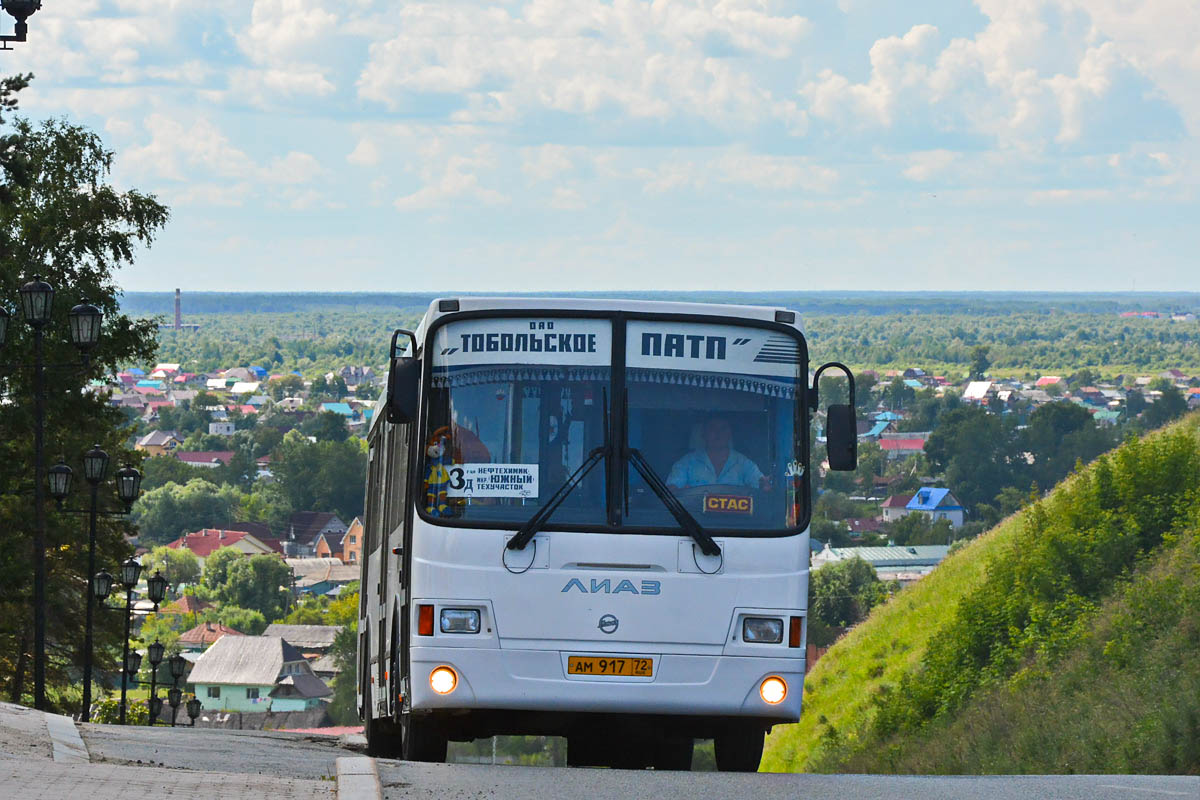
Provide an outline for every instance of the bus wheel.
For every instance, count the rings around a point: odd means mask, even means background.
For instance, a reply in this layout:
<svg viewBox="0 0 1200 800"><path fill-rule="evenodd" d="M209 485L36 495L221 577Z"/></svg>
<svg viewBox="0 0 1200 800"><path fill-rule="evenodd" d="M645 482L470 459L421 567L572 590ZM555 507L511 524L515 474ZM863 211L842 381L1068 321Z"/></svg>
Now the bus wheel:
<svg viewBox="0 0 1200 800"><path fill-rule="evenodd" d="M693 738L665 737L656 742L654 750L653 767L658 770L690 771L692 766L694 743Z"/></svg>
<svg viewBox="0 0 1200 800"><path fill-rule="evenodd" d="M448 741L447 737L431 718L415 716L410 713L401 713L403 759L409 761L441 763L446 762Z"/></svg>
<svg viewBox="0 0 1200 800"><path fill-rule="evenodd" d="M762 757L765 736L765 732L760 726L732 726L714 738L715 761L719 771L743 772L756 772Z"/></svg>

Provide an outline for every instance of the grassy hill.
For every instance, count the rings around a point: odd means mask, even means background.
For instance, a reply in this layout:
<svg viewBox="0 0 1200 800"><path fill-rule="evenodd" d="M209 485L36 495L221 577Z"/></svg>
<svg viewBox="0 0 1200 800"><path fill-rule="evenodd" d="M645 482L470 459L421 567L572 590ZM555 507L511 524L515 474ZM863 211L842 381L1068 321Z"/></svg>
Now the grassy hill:
<svg viewBox="0 0 1200 800"><path fill-rule="evenodd" d="M1001 773L1040 772L1200 772L1200 422L1195 415L1168 430L1122 446L1072 477L1048 496L952 555L927 578L897 595L836 644L814 668L805 685L805 714L800 724L777 727L768 740L762 769L782 771Z"/></svg>

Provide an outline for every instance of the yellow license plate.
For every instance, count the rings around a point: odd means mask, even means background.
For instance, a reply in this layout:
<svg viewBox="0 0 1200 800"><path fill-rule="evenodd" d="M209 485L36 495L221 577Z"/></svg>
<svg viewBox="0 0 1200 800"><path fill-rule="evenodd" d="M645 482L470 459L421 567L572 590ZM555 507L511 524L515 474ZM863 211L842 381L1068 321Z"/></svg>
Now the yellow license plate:
<svg viewBox="0 0 1200 800"><path fill-rule="evenodd" d="M653 677L653 662L651 658L618 656L590 657L568 656L567 674L579 675L642 677Z"/></svg>

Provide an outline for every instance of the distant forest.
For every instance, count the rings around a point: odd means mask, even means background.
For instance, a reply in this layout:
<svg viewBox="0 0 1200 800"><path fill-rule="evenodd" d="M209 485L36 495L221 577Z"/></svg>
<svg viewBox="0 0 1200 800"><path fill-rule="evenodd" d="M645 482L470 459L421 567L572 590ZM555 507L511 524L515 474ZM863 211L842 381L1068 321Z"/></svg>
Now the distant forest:
<svg viewBox="0 0 1200 800"><path fill-rule="evenodd" d="M1192 375L1200 371L1200 322L1120 316L1123 311L1198 312L1200 294L836 293L632 293L576 296L781 305L800 311L814 361L841 360L859 369L890 369L914 366L955 379L963 378L980 346L985 349L992 373L1024 376L1054 372L1070 374L1086 368L1112 378L1178 367ZM161 330L159 358L198 372L254 364L276 371L296 370L308 377L348 364L379 365L385 361L389 334L395 327L413 327L435 294L353 294L183 293L183 321L200 325L199 331ZM159 316L167 324L174 314L172 293L129 293L122 302L126 311L137 316Z"/></svg>
<svg viewBox="0 0 1200 800"><path fill-rule="evenodd" d="M1064 312L1107 314L1125 311L1200 311L1200 293L886 292L729 292L707 291L685 292L627 292L585 292L523 293L518 296L628 299L785 306L805 314L943 314L1004 315L1017 312L1049 315ZM196 292L186 291L182 294L184 315L203 314L303 312L312 311L424 310L433 299L460 296L472 296L472 293L314 293ZM174 294L169 292L126 292L121 302L127 313L137 316L174 315ZM505 296L501 293L482 293L477 296Z"/></svg>

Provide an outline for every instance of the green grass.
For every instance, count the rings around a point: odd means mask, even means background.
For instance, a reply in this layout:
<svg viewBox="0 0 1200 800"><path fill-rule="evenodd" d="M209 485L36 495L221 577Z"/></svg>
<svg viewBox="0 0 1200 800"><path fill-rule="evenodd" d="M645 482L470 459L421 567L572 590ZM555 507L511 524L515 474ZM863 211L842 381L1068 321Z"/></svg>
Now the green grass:
<svg viewBox="0 0 1200 800"><path fill-rule="evenodd" d="M768 771L1069 772L1082 762L1102 769L1105 757L1131 771L1183 771L1200 768L1188 750L1170 750L1178 732L1200 727L1200 700L1186 708L1153 700L1157 686L1188 694L1200 678L1164 666L1200 655L1195 625L1162 647L1146 633L1170 618L1200 618L1200 591L1175 593L1194 600L1141 606L1141 617L1104 631L1117 603L1153 593L1169 595L1144 575L1147 566L1168 558L1179 534L1194 537L1199 527L1196 431L1199 414L1168 429L1124 446L1058 486L1048 498L1009 519L947 559L932 574L879 607L819 660L806 680L804 716L798 725L778 726L769 737L761 769ZM1137 684L1136 702L1121 710L1131 729L1123 740L1119 730L1100 724L1123 685ZM1043 699L1022 716L1016 713L1035 689ZM1114 759L1114 747L1130 754L1149 747L1146 757ZM1087 675L1108 673L1108 682L1092 686ZM1092 758L1069 742L1088 740ZM1020 741L1027 757L1014 756L1010 743Z"/></svg>
<svg viewBox="0 0 1200 800"><path fill-rule="evenodd" d="M842 638L819 660L804 682L804 710L799 724L776 726L767 739L760 770L775 772L817 771L827 745L835 741L840 746L853 741L873 717L872 697L882 685L893 685L920 663L930 636L953 614L957 599L982 582L989 558L1012 541L1020 525L1015 516L956 551L923 580L902 590Z"/></svg>

